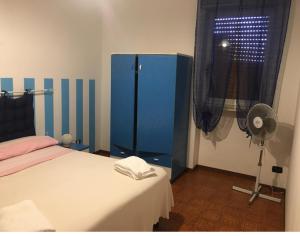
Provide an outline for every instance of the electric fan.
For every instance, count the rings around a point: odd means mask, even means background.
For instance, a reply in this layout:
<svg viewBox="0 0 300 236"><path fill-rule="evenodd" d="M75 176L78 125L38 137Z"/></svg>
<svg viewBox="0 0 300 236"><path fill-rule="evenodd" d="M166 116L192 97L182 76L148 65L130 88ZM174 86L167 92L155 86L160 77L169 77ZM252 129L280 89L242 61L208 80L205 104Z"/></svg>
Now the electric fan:
<svg viewBox="0 0 300 236"><path fill-rule="evenodd" d="M235 190L252 195L249 201L249 204L253 202L256 197L260 197L266 199L277 202L281 202L281 199L272 197L264 194L260 193L261 188L260 181L260 177L262 165L262 159L264 151L264 142L272 137L276 130L277 126L277 117L275 113L271 107L266 104L260 103L253 106L248 113L246 121L247 121L246 125L253 138L259 142L260 153L258 163L258 168L255 185L253 191L234 186L233 185L233 190Z"/></svg>

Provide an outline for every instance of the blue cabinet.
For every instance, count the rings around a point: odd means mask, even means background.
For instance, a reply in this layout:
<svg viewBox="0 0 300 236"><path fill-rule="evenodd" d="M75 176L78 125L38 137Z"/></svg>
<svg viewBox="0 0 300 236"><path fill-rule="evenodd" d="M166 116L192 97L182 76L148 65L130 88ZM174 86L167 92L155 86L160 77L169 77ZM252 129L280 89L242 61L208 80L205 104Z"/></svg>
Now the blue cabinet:
<svg viewBox="0 0 300 236"><path fill-rule="evenodd" d="M135 155L140 157L150 163L156 164L171 168L172 172L172 179L176 178L186 167L186 162L189 119L189 108L192 66L192 58L184 55L155 55L151 54L129 55L124 55L117 54L112 55L111 105L111 155L115 156L124 157Z"/></svg>
<svg viewBox="0 0 300 236"><path fill-rule="evenodd" d="M135 109L134 111L135 91L135 62L136 58L135 55L121 55L117 56L112 56L112 68L114 68L111 72L112 81L111 82L111 89L112 93L111 100L111 145L111 154L114 155L119 156L127 150L132 150L133 146L134 117Z"/></svg>

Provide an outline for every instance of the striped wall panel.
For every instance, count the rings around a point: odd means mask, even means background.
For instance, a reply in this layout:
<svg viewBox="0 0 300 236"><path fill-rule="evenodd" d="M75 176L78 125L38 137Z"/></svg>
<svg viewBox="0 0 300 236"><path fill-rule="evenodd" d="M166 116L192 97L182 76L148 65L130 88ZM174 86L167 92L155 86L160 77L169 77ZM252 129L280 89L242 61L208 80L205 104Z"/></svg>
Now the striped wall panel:
<svg viewBox="0 0 300 236"><path fill-rule="evenodd" d="M24 78L24 90L35 90L35 83L34 78ZM35 97L34 95L33 101L33 105L35 108ZM36 116L35 117L35 125L36 123ZM34 114L36 115L36 113Z"/></svg>
<svg viewBox="0 0 300 236"><path fill-rule="evenodd" d="M67 79L62 79L61 82L61 91L62 97L61 95L62 113L62 130L61 135L69 133L69 112L69 80Z"/></svg>
<svg viewBox="0 0 300 236"><path fill-rule="evenodd" d="M95 152L95 80L89 80L89 132L89 136L90 152Z"/></svg>
<svg viewBox="0 0 300 236"><path fill-rule="evenodd" d="M24 89L27 90L34 90L35 88L35 83L34 78L24 78Z"/></svg>
<svg viewBox="0 0 300 236"><path fill-rule="evenodd" d="M13 91L13 79L11 78L2 78L1 81L1 90L4 91Z"/></svg>
<svg viewBox="0 0 300 236"><path fill-rule="evenodd" d="M76 139L82 141L83 139L83 80L81 79L77 79L76 82Z"/></svg>
<svg viewBox="0 0 300 236"><path fill-rule="evenodd" d="M48 135L60 139L62 134L71 133L74 139L80 139L84 144L88 144L90 147L90 152L95 152L95 80L75 79L69 79L65 78L61 79L47 78L43 79L27 78L22 79L4 78L0 78L0 90L13 91L17 91L29 89L35 90L48 89L52 89L53 93L46 93L43 95L36 95L34 98L36 135Z"/></svg>
<svg viewBox="0 0 300 236"><path fill-rule="evenodd" d="M49 136L54 137L54 123L53 119L54 117L53 98L53 93L47 92L44 95L44 102L45 120L45 134ZM53 79L45 79L44 82L44 89L51 90L53 90Z"/></svg>

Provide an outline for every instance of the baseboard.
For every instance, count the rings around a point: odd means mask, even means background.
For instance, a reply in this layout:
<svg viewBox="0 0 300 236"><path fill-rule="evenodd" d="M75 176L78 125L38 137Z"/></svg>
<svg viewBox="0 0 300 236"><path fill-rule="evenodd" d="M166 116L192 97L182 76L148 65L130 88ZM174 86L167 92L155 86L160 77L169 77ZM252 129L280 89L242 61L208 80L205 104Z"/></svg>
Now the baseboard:
<svg viewBox="0 0 300 236"><path fill-rule="evenodd" d="M97 150L99 151L95 151L94 154L103 156L110 157L110 152L105 150Z"/></svg>
<svg viewBox="0 0 300 236"><path fill-rule="evenodd" d="M247 178L254 181L256 180L256 177L254 176L249 175L235 172L221 169L211 167L200 165L196 165L196 167L194 169L198 168L205 169L216 172L221 173L223 173L236 176L240 176L244 178ZM281 192L285 193L287 191L284 188L273 186L265 184L260 184L263 186L269 187L273 189L274 192Z"/></svg>
<svg viewBox="0 0 300 236"><path fill-rule="evenodd" d="M201 165L197 164L194 168L190 169L191 168L186 168L184 172L192 171L198 168L205 169L216 172L221 173L229 174L231 175L240 176L244 178L247 178L254 181L256 177L254 176L249 175L235 172L232 171L215 168ZM94 154L103 156L110 157L110 152L105 150L97 150L99 151L95 151ZM287 191L283 188L278 187L265 184L260 184L263 186L270 187L274 190L273 191L279 192L283 192ZM175 180L171 181L174 182Z"/></svg>
<svg viewBox="0 0 300 236"><path fill-rule="evenodd" d="M235 172L227 170L220 169L218 168L210 167L202 165L196 165L196 168L207 169L215 172L228 174L232 175L239 176L250 179L255 181L255 178L257 177L249 175Z"/></svg>

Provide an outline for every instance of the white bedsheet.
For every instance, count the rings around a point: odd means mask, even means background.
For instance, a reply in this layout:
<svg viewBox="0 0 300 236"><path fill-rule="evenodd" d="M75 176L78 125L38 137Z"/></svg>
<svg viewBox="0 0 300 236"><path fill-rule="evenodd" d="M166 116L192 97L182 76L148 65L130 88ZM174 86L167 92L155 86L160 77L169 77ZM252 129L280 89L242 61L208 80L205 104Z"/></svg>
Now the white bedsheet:
<svg viewBox="0 0 300 236"><path fill-rule="evenodd" d="M109 158L82 152L74 151L50 161L45 162L14 174L0 178L0 208L27 199L33 200L37 206L52 224L57 231L152 231L152 225L158 222L159 217L168 218L170 210L173 205L173 197L170 183L166 172L162 168L154 166L157 176L141 180L134 180L115 171L113 165L116 159Z"/></svg>

